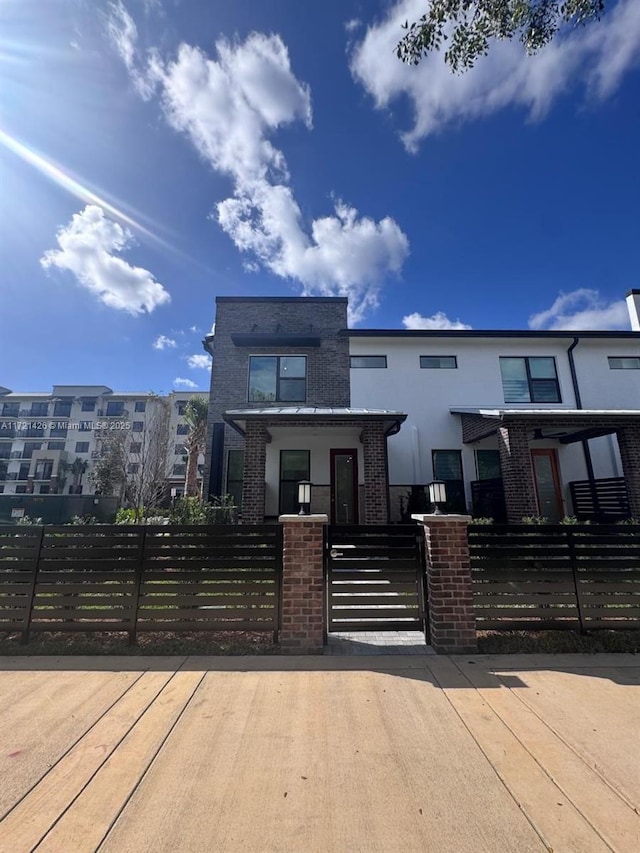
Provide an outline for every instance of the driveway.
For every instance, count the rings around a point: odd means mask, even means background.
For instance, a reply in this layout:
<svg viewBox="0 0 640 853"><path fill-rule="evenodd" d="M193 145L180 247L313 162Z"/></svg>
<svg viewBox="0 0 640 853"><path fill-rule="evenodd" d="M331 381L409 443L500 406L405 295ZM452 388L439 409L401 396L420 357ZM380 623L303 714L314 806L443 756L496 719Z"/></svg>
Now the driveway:
<svg viewBox="0 0 640 853"><path fill-rule="evenodd" d="M480 853L639 851L640 845L640 660L629 655L527 656L487 657L388 656L374 657L0 658L0 849L1 853L101 851L117 853L149 851L328 853Z"/></svg>

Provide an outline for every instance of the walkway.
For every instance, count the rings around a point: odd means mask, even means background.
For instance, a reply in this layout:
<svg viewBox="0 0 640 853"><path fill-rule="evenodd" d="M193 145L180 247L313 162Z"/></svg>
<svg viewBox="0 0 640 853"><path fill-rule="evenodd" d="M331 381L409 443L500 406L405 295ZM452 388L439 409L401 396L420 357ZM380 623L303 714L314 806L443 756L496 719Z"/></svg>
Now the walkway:
<svg viewBox="0 0 640 853"><path fill-rule="evenodd" d="M324 651L325 655L417 655L436 654L431 647L426 645L424 632L418 631L388 631L384 632L366 631L358 632L334 632L329 634Z"/></svg>
<svg viewBox="0 0 640 853"><path fill-rule="evenodd" d="M550 850L566 853L636 853L640 848L640 690L639 659L629 655L484 657L421 656L174 658L3 658L0 666L0 853L280 853L543 853Z"/></svg>

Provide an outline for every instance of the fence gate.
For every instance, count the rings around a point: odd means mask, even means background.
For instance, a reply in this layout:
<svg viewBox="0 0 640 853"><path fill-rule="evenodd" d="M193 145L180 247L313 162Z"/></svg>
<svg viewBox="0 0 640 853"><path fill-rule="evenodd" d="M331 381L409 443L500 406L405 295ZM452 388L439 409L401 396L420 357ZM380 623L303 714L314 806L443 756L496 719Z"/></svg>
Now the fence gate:
<svg viewBox="0 0 640 853"><path fill-rule="evenodd" d="M421 527L410 525L380 526L332 525L327 527L326 547L327 601L327 631L353 631L426 630L426 610Z"/></svg>

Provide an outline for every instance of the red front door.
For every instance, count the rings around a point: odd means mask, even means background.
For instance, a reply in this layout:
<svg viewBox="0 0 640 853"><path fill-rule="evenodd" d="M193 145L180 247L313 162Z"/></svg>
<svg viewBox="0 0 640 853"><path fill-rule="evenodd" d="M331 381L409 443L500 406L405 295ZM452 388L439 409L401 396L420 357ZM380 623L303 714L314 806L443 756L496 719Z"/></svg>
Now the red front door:
<svg viewBox="0 0 640 853"><path fill-rule="evenodd" d="M564 514L557 456L557 451L553 449L536 449L531 451L531 455L538 506L539 515L546 517L550 522L557 522L561 520Z"/></svg>

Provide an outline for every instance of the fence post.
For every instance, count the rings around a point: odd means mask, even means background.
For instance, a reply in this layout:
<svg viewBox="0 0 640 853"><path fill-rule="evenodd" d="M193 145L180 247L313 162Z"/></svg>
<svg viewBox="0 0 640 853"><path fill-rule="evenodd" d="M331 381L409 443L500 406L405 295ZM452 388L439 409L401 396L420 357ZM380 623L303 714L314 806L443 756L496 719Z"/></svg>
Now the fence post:
<svg viewBox="0 0 640 853"><path fill-rule="evenodd" d="M280 523L277 527L276 540L276 551L277 555L275 585L276 602L275 611L275 623L273 635L274 644L278 644L280 631L282 626L283 566L283 527Z"/></svg>
<svg viewBox="0 0 640 853"><path fill-rule="evenodd" d="M428 621L431 645L437 653L448 654L477 653L477 643L468 540L468 526L471 516L463 515L428 514L411 516L424 528L426 560Z"/></svg>
<svg viewBox="0 0 640 853"><path fill-rule="evenodd" d="M135 645L137 641L137 622L139 601L143 576L147 528L143 525L142 529L139 550L140 557L135 569L134 580L134 590L132 606L131 625L129 632L129 645Z"/></svg>
<svg viewBox="0 0 640 853"><path fill-rule="evenodd" d="M32 612L34 603L36 587L39 570L39 565L44 536L45 529L44 524L40 529L40 535L38 541L36 558L32 576L29 594L29 603L27 608L25 625L21 637L21 643L26 644L29 640L30 628L32 617Z"/></svg>
<svg viewBox="0 0 640 853"><path fill-rule="evenodd" d="M324 526L328 520L326 515L282 515L279 519L283 527L282 612L282 621L280 633L280 647L284 654L322 654L324 638L324 587L323 582L324 566Z"/></svg>
<svg viewBox="0 0 640 853"><path fill-rule="evenodd" d="M586 629L584 620L582 603L580 590L574 538L573 531L566 530L568 544L569 554L571 564L577 607L581 633L585 633Z"/></svg>

